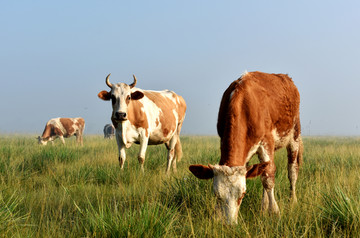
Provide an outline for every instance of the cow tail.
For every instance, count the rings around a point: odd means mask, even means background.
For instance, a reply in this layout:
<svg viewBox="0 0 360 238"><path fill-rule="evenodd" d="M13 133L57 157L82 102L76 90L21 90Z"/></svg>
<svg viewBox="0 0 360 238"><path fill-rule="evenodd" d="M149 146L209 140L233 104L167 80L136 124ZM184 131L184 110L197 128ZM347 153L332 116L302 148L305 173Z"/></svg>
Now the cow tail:
<svg viewBox="0 0 360 238"><path fill-rule="evenodd" d="M181 161L182 155L183 157L182 146L180 140L180 136L178 136L176 145L175 146L175 154L177 159L175 160L180 161Z"/></svg>
<svg viewBox="0 0 360 238"><path fill-rule="evenodd" d="M299 136L299 148L297 158L297 162L299 166L303 163L303 142L301 136Z"/></svg>

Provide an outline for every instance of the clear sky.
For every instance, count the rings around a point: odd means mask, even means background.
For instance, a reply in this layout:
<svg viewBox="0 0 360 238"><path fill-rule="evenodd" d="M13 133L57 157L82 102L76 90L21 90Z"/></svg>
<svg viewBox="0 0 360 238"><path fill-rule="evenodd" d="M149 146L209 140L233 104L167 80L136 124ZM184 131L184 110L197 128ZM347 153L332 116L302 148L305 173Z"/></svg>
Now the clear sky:
<svg viewBox="0 0 360 238"><path fill-rule="evenodd" d="M188 108L182 134L215 135L218 110L222 94L231 82L236 79L246 70L290 74L299 90L301 97L301 118L303 135L360 135L360 75L360 1L307 0L303 1L239 1L180 0L146 1L47 1L43 0L25 1L5 1L0 1L0 134L17 133L41 134L47 121L54 117L85 117L87 134L102 133L103 126L110 121L111 103L99 100L96 93L107 88L104 77L111 72L111 82L132 82L132 73L137 76L139 88L156 90L169 89L183 96L187 102Z"/></svg>

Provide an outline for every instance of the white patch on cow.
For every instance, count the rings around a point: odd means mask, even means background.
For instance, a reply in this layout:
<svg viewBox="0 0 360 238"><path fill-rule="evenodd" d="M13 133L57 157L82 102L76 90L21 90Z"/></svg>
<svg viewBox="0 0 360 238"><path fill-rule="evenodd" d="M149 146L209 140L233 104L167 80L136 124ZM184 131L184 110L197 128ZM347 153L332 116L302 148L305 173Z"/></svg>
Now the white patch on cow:
<svg viewBox="0 0 360 238"><path fill-rule="evenodd" d="M122 121L120 125L122 126L118 129L121 129L118 131L117 129L117 133L120 133L121 136L120 136L124 145L126 146L127 144L127 130L128 124L131 124L127 122L129 121L123 121L123 123Z"/></svg>
<svg viewBox="0 0 360 238"><path fill-rule="evenodd" d="M246 158L246 162L248 162L254 154L258 151L260 144L260 142L257 143L251 147L248 153Z"/></svg>
<svg viewBox="0 0 360 238"><path fill-rule="evenodd" d="M177 109L173 109L173 113L175 118L175 121L176 125L177 125L179 121L178 114L176 110Z"/></svg>
<svg viewBox="0 0 360 238"><path fill-rule="evenodd" d="M236 224L239 208L241 203L241 199L246 191L246 166L241 166L231 167L224 165L213 165L214 179L213 187L215 195L218 199L223 215L226 217L229 224Z"/></svg>
<svg viewBox="0 0 360 238"><path fill-rule="evenodd" d="M241 74L240 78L242 78L248 74L248 71L246 70Z"/></svg>
<svg viewBox="0 0 360 238"><path fill-rule="evenodd" d="M42 145L47 145L47 142L49 141L45 141L40 135L38 138L38 143Z"/></svg>
<svg viewBox="0 0 360 238"><path fill-rule="evenodd" d="M123 121L119 129L120 136L124 145L128 148L133 144L131 143L138 142L139 140L139 134L141 130L142 129L144 130L144 128L140 128L138 129L127 120L128 121Z"/></svg>
<svg viewBox="0 0 360 238"><path fill-rule="evenodd" d="M270 161L270 157L267 151L267 144L265 143L261 143L259 147L257 152L259 153L259 156L261 160L261 162L268 162Z"/></svg>
<svg viewBox="0 0 360 238"><path fill-rule="evenodd" d="M64 135L68 134L66 129L60 121L60 118L56 118L50 123L59 129L63 134ZM74 124L73 120L72 121Z"/></svg>
<svg viewBox="0 0 360 238"><path fill-rule="evenodd" d="M115 104L112 105L113 109L112 117L115 118L115 113L117 112L122 113L126 113L128 108L128 106L126 102L126 98L131 95L131 91L130 87L127 84L121 83L117 84L116 83L116 87L113 87L111 92L112 94L116 99L116 100ZM131 90L136 91L138 89L134 88Z"/></svg>
<svg viewBox="0 0 360 238"><path fill-rule="evenodd" d="M286 132L281 135L280 136L276 129L274 129L271 131L275 144L275 148L281 148L287 146L292 139L294 135L294 129L292 129L288 132Z"/></svg>
<svg viewBox="0 0 360 238"><path fill-rule="evenodd" d="M300 143L301 137L301 133L296 140L294 140L294 136L291 137L290 144L292 150L294 151L298 151L299 149L300 144L301 142Z"/></svg>

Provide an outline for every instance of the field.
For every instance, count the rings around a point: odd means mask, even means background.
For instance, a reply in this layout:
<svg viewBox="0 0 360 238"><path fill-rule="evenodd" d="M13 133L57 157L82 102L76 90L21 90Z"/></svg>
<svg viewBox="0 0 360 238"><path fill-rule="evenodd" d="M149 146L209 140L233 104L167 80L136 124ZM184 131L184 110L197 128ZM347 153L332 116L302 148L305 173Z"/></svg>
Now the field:
<svg viewBox="0 0 360 238"><path fill-rule="evenodd" d="M76 146L74 139L68 139L65 147L57 140L53 146L40 147L32 136L0 136L0 237L355 237L360 235L360 139L331 137L304 138L304 162L300 170L297 186L298 204L291 206L288 201L289 187L287 176L287 163L286 150L282 149L276 153L276 196L281 212L280 216L263 215L260 211L262 188L259 177L247 181L247 193L240 208L239 225L230 227L214 217L215 198L212 193L212 181L199 181L187 170L191 163L214 164L219 161L219 139L215 137L185 136L181 138L185 157L178 163L178 172L167 177L165 173L166 159L166 146L152 146L148 148L144 174L140 171L137 159L138 145L133 145L127 152L127 158L124 171L120 170L117 158L117 148L115 140L105 140L100 136L85 136L83 148Z"/></svg>

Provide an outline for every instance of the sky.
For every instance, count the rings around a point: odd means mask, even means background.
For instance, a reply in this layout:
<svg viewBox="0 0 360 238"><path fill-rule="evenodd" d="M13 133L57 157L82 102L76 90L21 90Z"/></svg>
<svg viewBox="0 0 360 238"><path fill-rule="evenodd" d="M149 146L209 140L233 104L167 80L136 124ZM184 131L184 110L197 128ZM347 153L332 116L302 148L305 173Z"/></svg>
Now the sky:
<svg viewBox="0 0 360 238"><path fill-rule="evenodd" d="M111 72L110 82L132 83L132 73L138 78L137 88L155 90L169 89L184 97L187 103L187 112L182 131L183 135L216 135L217 115L222 95L231 82L239 78L244 71L261 71L271 73L285 73L292 77L299 90L301 98L300 112L303 136L327 135L360 136L360 75L360 1L305 0L301 1L257 1L226 0L222 1L203 0L103 1L86 0L72 1L47 1L43 0L25 1L0 1L0 134L41 134L48 120L55 117L83 117L86 122L85 134L101 134L105 124L110 123L111 103L100 100L97 96L98 92L109 89L105 84L105 77Z"/></svg>

